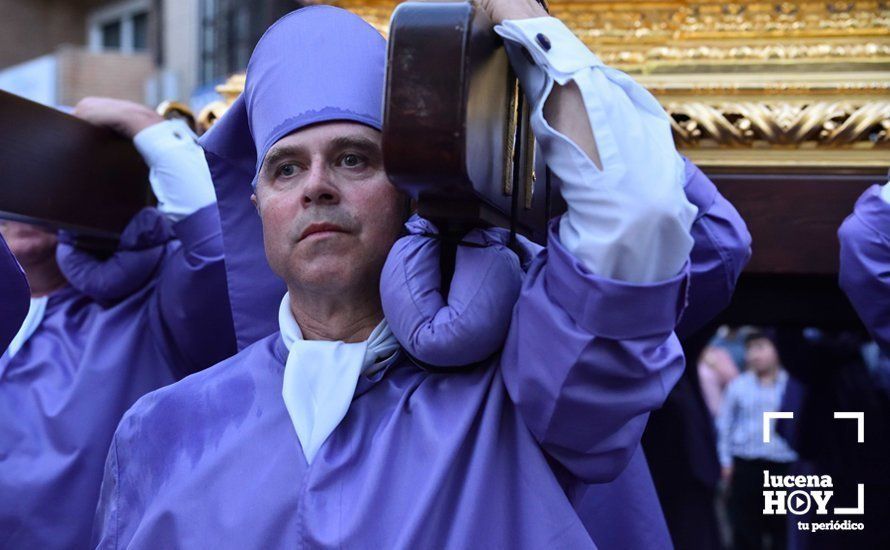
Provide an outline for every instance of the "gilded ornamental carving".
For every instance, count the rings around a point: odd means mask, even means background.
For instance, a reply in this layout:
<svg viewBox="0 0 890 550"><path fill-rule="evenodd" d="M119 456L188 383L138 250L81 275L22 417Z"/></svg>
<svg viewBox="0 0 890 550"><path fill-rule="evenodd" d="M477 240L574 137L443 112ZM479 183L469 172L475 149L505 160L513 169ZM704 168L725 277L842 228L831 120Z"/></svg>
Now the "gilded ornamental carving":
<svg viewBox="0 0 890 550"><path fill-rule="evenodd" d="M890 0L844 1L784 1L738 0L734 2L691 0L616 1L612 0L551 0L551 11L565 21L605 62L633 74L657 96L671 117L678 148L702 165L807 165L811 166L882 167L890 162ZM395 0L335 0L330 2L361 14L385 34ZM198 116L197 125L206 129L243 90L243 75L236 75L218 89L224 99L207 106Z"/></svg>

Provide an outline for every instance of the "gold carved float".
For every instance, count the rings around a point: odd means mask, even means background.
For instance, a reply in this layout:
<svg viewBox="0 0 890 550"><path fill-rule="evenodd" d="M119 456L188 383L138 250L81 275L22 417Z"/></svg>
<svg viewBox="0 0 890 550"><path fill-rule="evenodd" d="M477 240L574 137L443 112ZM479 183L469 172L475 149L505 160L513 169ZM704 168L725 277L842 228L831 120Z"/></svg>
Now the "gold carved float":
<svg viewBox="0 0 890 550"><path fill-rule="evenodd" d="M738 0L732 3L701 0L571 0L550 0L552 12L563 20L603 61L633 75L657 97L671 117L678 147L700 165L714 167L764 166L775 167L850 168L878 171L890 167L890 0L850 1L784 1ZM336 0L327 2L358 12L385 35L395 0ZM219 89L225 100L208 106L199 116L200 123L208 126L243 89L243 75L237 75Z"/></svg>

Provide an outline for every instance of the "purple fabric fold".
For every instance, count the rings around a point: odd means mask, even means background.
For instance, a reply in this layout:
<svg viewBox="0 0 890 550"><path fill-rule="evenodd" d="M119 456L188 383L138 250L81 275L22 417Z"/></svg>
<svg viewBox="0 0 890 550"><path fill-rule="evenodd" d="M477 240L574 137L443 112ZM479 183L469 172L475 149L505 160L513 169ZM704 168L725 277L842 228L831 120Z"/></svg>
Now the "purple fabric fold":
<svg viewBox="0 0 890 550"><path fill-rule="evenodd" d="M732 204L721 195L711 180L689 159L685 159L686 167L686 182L684 188L688 200L699 209L691 230L695 245L690 253L691 277L688 306L676 329L681 338L690 335L710 321L729 305L738 279L751 256L751 236L743 220Z"/></svg>
<svg viewBox="0 0 890 550"><path fill-rule="evenodd" d="M854 211L844 222L838 232L841 247L840 260L839 283L870 333L885 354L890 355L890 205L881 198L881 185L873 185L857 201Z"/></svg>
<svg viewBox="0 0 890 550"><path fill-rule="evenodd" d="M132 294L147 284L153 277L165 254L167 243L173 239L173 231L165 217L154 208L146 208L139 212L127 226L121 237L117 251L108 259L99 259L88 251L79 249L63 240L58 245L56 256L60 269L70 284L84 294L104 304L110 304Z"/></svg>
<svg viewBox="0 0 890 550"><path fill-rule="evenodd" d="M454 272L447 299L442 297L439 263L440 247L438 239L428 236L436 233L435 226L424 219L415 216L406 224L409 234L396 242L388 257L381 276L381 299L386 319L395 336L411 356L427 364L439 367L465 366L478 362L496 353L502 346L508 330L512 309L518 297L523 274L517 256L507 246L509 233L501 229L474 229L463 238L464 243L457 248Z"/></svg>
<svg viewBox="0 0 890 550"><path fill-rule="evenodd" d="M556 260L555 264L561 267L548 269L545 275L547 288L551 290L565 312L584 330L602 337L617 339L637 338L672 332L686 306L689 271L688 264L680 274L666 281L641 285L606 279L593 275L580 260L573 256L559 241L556 229L560 218L555 218L550 224L547 254ZM579 286L578 279L586 279L588 284ZM672 300L664 300L669 296L677 296Z"/></svg>

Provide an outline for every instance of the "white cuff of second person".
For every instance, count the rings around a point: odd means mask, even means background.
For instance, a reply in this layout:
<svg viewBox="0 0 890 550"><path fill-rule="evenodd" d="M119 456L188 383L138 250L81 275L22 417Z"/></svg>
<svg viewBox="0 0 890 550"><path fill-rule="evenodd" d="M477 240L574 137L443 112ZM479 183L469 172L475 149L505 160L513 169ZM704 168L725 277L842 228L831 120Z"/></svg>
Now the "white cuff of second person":
<svg viewBox="0 0 890 550"><path fill-rule="evenodd" d="M149 177L153 192L158 200L158 209L173 222L180 221L202 208L217 202L212 181L202 148L197 143L197 137L182 120L168 120L151 126L140 131L134 138L134 144L149 166Z"/></svg>

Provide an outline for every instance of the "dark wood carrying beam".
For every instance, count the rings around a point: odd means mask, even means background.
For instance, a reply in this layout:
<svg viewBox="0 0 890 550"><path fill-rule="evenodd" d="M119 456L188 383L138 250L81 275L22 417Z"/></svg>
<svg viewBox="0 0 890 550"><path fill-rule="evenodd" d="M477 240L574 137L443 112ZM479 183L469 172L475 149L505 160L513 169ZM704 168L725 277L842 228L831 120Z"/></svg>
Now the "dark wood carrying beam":
<svg viewBox="0 0 890 550"><path fill-rule="evenodd" d="M853 210L856 201L865 189L887 178L879 171L838 171L812 170L731 171L705 170L723 195L735 206L747 223L753 239L753 255L740 280L731 305L721 316L721 321L733 324L785 324L833 327L860 327L860 321L837 283L839 248L837 231L842 222Z"/></svg>
<svg viewBox="0 0 890 550"><path fill-rule="evenodd" d="M108 129L96 127L75 117L0 90L0 217L69 230L79 237L90 239L116 239L136 212L151 202L147 167L131 141Z"/></svg>
<svg viewBox="0 0 890 550"><path fill-rule="evenodd" d="M390 30L383 128L383 151L387 174L396 186L417 200L419 213L433 221L446 232L460 233L470 227L481 225L511 227L539 243L545 240L549 191L544 177L532 180L533 142L528 126L527 107L510 68L502 40L493 32L491 22L484 13L468 2L404 2L393 13Z"/></svg>

